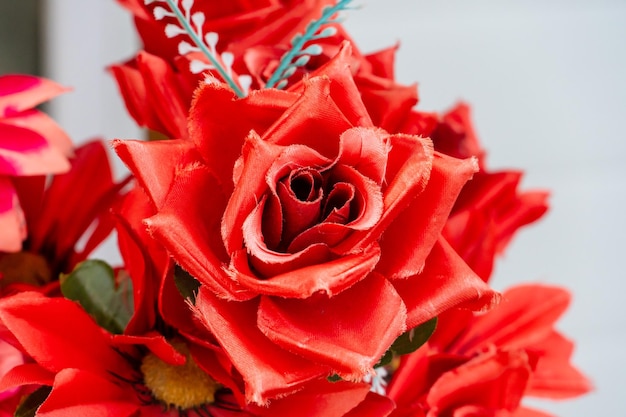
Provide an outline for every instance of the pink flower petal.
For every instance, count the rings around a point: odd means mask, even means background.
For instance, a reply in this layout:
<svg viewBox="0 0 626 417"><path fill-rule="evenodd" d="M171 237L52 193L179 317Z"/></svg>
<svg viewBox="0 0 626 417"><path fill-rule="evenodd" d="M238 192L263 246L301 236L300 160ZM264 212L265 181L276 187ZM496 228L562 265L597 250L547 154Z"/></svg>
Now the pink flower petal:
<svg viewBox="0 0 626 417"><path fill-rule="evenodd" d="M11 75L0 76L0 117L10 115L16 112L20 112L34 107L60 94L69 90L69 89L54 82L46 79L28 75L17 74Z"/></svg>

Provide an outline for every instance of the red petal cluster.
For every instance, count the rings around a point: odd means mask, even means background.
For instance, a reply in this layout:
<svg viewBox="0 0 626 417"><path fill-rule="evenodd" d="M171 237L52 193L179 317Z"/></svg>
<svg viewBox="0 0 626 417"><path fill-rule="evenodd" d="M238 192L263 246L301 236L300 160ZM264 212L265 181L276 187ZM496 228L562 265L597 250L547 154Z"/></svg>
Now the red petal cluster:
<svg viewBox="0 0 626 417"><path fill-rule="evenodd" d="M175 261L201 283L195 311L220 343L246 382L248 399L259 403L294 390L307 381L336 373L353 380L365 376L399 334L457 305L480 309L490 305L498 298L460 259L439 235L459 192L476 168L473 159L459 160L432 151L431 141L415 136L388 133L374 126L348 69L347 54L340 54L324 73L304 82L301 93L260 90L238 101L225 88L208 84L197 92L189 123L190 139L148 143L117 141L114 146L151 197L158 212L146 221L150 232L172 255Z"/></svg>

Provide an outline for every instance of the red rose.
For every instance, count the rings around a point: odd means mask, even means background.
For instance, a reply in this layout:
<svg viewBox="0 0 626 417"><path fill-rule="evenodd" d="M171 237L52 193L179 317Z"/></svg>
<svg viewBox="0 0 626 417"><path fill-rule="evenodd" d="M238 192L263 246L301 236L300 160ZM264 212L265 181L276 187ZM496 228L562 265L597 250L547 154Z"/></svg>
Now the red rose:
<svg viewBox="0 0 626 417"><path fill-rule="evenodd" d="M335 373L354 380L366 375L398 335L454 306L486 307L498 296L477 278L439 235L459 191L475 170L475 160L458 160L433 152L430 140L408 135L391 135L373 126L345 63L341 72L337 63L332 79L317 76L305 82L303 94L268 90L257 91L239 101L223 86L206 85L198 92L190 116L191 139L154 142L116 141L116 150L152 197L158 213L146 220L150 233L166 247L178 264L202 283L195 306L198 316L213 333L245 380L248 399L259 403L297 389L303 382Z"/></svg>
<svg viewBox="0 0 626 417"><path fill-rule="evenodd" d="M196 59L207 60L198 53L180 56L177 48L181 41L189 42L188 37L183 35L168 38L165 33L166 24L178 24L176 18L167 16L157 20L153 11L166 5L144 5L143 0L118 0L134 14L136 26L144 44L144 50L131 60L110 67L129 112L139 125L146 126L171 138L183 138L188 136L185 122L194 89L205 78L207 73L195 74L190 71L190 62ZM196 0L191 10L205 15L201 33L215 32L220 36L215 51L231 53L233 57L232 67L237 74L252 76L252 89L263 88L278 66L281 58L291 47L291 40L298 34L302 34L310 22L320 18L323 8L334 3L327 0L292 1L272 2L268 1L235 3L225 6L220 3ZM336 34L311 42L321 48L321 54L314 56L288 79L288 88L292 88L304 75L314 73L337 55L346 41L354 46L347 51L359 91L375 125L392 132L399 130L398 125L417 102L415 85L406 86L395 83L393 76L395 47L368 55L360 53L341 25L332 24ZM219 79L219 73L209 71Z"/></svg>

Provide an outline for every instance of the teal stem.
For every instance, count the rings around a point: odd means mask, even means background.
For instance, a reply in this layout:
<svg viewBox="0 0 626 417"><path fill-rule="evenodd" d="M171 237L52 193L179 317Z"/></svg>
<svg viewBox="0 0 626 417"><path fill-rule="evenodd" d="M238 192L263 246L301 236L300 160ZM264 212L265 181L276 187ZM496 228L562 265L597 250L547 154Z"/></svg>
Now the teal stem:
<svg viewBox="0 0 626 417"><path fill-rule="evenodd" d="M195 44L209 60L218 72L222 78L234 91L238 97L242 98L246 96L246 95L230 76L227 72L206 46L202 39L200 39L178 7L176 0L166 0L167 3L176 16L177 19L181 25Z"/></svg>
<svg viewBox="0 0 626 417"><path fill-rule="evenodd" d="M292 47L281 59L279 65L266 83L265 88L273 88L283 77L284 72L291 64L293 60L302 50L306 42L312 40L321 27L328 23L329 19L336 13L346 8L346 7L352 0L341 0L333 6L324 10L320 19L312 22L307 28L306 32L302 36L296 35L297 42L292 43Z"/></svg>

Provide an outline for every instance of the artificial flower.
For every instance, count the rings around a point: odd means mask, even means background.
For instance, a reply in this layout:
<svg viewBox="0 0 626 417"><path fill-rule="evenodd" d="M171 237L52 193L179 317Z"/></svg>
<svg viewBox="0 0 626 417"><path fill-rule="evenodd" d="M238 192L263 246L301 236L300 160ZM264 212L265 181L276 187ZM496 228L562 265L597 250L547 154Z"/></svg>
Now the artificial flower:
<svg viewBox="0 0 626 417"><path fill-rule="evenodd" d="M552 328L555 322L566 309L570 299L569 293L561 288L536 285L523 285L504 291L502 304L483 315L474 315L469 312L449 311L440 317L440 326L428 343L413 354L403 357L397 370L391 380L387 394L398 406L393 416L423 415L428 417L449 416L519 416L535 412L521 407L523 396L531 396L556 399L576 397L589 391L592 385L570 362L573 344Z"/></svg>
<svg viewBox="0 0 626 417"><path fill-rule="evenodd" d="M0 252L18 252L22 247L22 241L26 238L27 230L19 198L12 180L17 177L67 172L70 166L67 158L72 155L72 144L66 134L58 127L54 121L34 107L66 91L65 88L51 81L33 76L16 74L0 76L0 228L3 232L0 236Z"/></svg>
<svg viewBox="0 0 626 417"><path fill-rule="evenodd" d="M357 415L383 417L389 413L393 406L391 402L368 395L369 385L361 383L317 381L293 396L273 401L270 407L247 406L237 403L232 391L216 380L215 374L228 380L228 374L216 358L216 351L186 344L176 338L168 340L157 334L138 336L112 335L99 327L77 304L62 298L48 298L38 293L25 292L14 296L0 300L0 320L18 346L32 358L32 362L13 367L0 382L0 389L31 385L50 387L47 396L37 410L37 416L102 415L121 417L130 416L155 417L164 416L243 416L254 417L303 415L336 417Z"/></svg>
<svg viewBox="0 0 626 417"><path fill-rule="evenodd" d="M496 257L503 253L512 238L520 228L534 222L542 217L548 209L548 193L542 190L520 191L520 184L523 174L520 170L490 170L486 163L486 152L480 142L472 124L469 105L460 103L441 115L413 110L401 124L400 131L431 137L436 151L458 158L476 157L478 161L480 169L462 189L443 231L443 235L455 250L474 271L486 281L490 278Z"/></svg>
<svg viewBox="0 0 626 417"><path fill-rule="evenodd" d="M4 289L10 286L14 290L19 290L24 284L28 288L52 283L56 287L59 274L71 272L75 265L83 260L101 243L105 240L113 229L113 220L109 212L114 201L121 195L121 190L128 180L118 183L114 182L106 149L101 141L93 141L75 149L75 157L71 159L71 170L64 174L55 175L48 183L45 176L34 176L14 179L12 183L22 207L25 225L29 230L20 252L0 252L0 287Z"/></svg>
<svg viewBox="0 0 626 417"><path fill-rule="evenodd" d="M197 53L181 56L179 46L183 42L189 45L189 39L166 35L166 27L178 22L168 10L169 5L152 2L148 5L139 0L119 1L134 14L136 26L144 44L144 49L126 63L110 66L129 112L139 125L146 126L171 138L187 138L186 120L194 89L209 75L220 78L215 70L194 74L190 69L190 63L203 57ZM307 24L320 18L324 10L334 3L327 0L311 0L302 2L265 2L234 4L227 7L206 1L187 2L194 13L203 13L205 18L198 33L219 33L219 42L215 48L216 56L226 53L233 57L232 68L242 74L250 74L253 89L268 87L267 83L279 65L281 59L291 48L293 38L305 32ZM287 89L294 89L305 74L314 74L342 50L349 55L352 71L363 100L375 125L394 133L417 101L416 85L406 86L395 83L393 76L395 47L367 55L361 53L344 29L338 24L326 25L329 34L305 44L319 49L285 81ZM345 42L350 42L351 48L341 47Z"/></svg>
<svg viewBox="0 0 626 417"><path fill-rule="evenodd" d="M206 85L198 92L190 116L191 139L153 142L115 141L115 148L153 200L158 213L146 220L150 234L170 252L177 263L201 283L195 309L245 379L247 399L261 404L274 396L294 391L304 382L334 373L355 380L367 374L398 335L454 306L486 308L498 298L460 259L439 235L459 190L475 172L475 160L458 160L433 152L430 140L408 135L391 135L373 125L356 89L348 65L333 64L331 75L310 78L300 93L261 89L238 101L224 85Z"/></svg>

